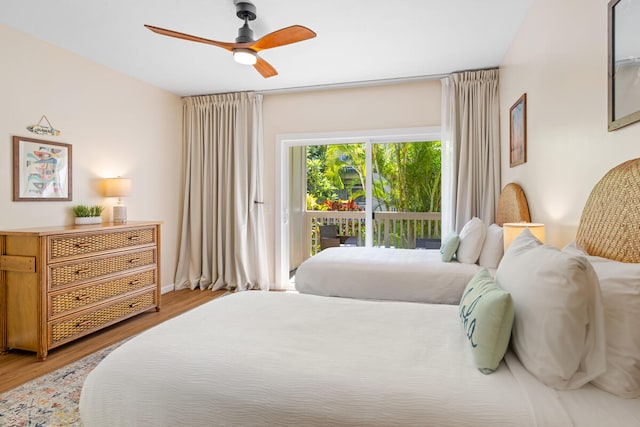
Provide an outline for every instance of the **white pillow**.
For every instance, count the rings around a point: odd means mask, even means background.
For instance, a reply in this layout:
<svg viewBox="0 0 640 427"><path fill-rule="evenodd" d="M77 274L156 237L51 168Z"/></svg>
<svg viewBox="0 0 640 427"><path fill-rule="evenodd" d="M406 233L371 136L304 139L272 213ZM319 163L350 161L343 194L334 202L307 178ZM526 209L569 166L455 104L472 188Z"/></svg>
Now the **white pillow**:
<svg viewBox="0 0 640 427"><path fill-rule="evenodd" d="M483 221L476 217L475 217L466 223L460 233L460 243L456 255L457 260L462 263L473 264L477 262L481 252L486 233L486 227Z"/></svg>
<svg viewBox="0 0 640 427"><path fill-rule="evenodd" d="M497 268L504 253L503 232L503 228L495 224L491 224L487 229L485 238L479 258L479 264L485 267L494 269Z"/></svg>
<svg viewBox="0 0 640 427"><path fill-rule="evenodd" d="M576 256L539 242L526 228L514 240L504 255L496 273L496 281L505 291L510 292L514 303L515 315L511 343L515 352L524 366L544 384L559 389L577 389L602 374L606 368L606 343L604 313L596 274L584 256Z"/></svg>
<svg viewBox="0 0 640 427"><path fill-rule="evenodd" d="M640 328L636 326L640 315L640 264L634 263L623 263L600 257L592 256L587 256L587 260L591 263L597 275L599 280L605 314L607 350L607 371L592 381L596 386L621 397L630 398L640 397ZM562 250L575 254L587 254L573 242Z"/></svg>

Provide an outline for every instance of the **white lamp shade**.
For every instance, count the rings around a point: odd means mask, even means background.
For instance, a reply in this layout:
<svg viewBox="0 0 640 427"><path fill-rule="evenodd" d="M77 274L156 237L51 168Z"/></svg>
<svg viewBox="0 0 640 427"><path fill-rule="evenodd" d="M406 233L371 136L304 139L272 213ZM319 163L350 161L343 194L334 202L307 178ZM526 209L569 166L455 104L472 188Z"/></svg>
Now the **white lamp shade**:
<svg viewBox="0 0 640 427"><path fill-rule="evenodd" d="M131 180L127 178L109 178L104 180L104 197L122 197L129 196L131 191Z"/></svg>
<svg viewBox="0 0 640 427"><path fill-rule="evenodd" d="M544 224L538 223L504 223L503 225L504 247L505 253L508 248L513 240L525 229L529 229L534 236L543 243L545 243L545 228Z"/></svg>

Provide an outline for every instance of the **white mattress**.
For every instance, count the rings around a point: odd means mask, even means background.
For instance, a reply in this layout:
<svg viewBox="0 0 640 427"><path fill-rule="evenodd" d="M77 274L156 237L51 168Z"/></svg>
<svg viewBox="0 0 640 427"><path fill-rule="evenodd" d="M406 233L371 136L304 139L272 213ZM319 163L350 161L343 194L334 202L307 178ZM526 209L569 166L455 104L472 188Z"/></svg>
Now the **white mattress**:
<svg viewBox="0 0 640 427"><path fill-rule="evenodd" d="M448 425L454 419L457 426L532 426L524 395L506 367L487 377L475 369L460 326L456 307L408 303L366 301L286 293L256 292L239 293L216 300L160 325L134 338L113 352L92 371L84 383L80 404L82 420L86 427L129 425L162 426L189 425L425 425Z"/></svg>
<svg viewBox="0 0 640 427"><path fill-rule="evenodd" d="M85 381L80 400L80 412L84 426L137 426L268 425L345 425L514 426L569 426L575 411L589 425L607 425L590 423L592 411L602 410L599 421L612 409L623 412L615 421L638 421L638 400L626 401L595 389L560 394L534 380L513 357L493 374L483 375L475 369L467 342L461 328L456 306L330 298L290 293L250 291L218 299L164 323L134 338L114 351L93 370Z"/></svg>
<svg viewBox="0 0 640 427"><path fill-rule="evenodd" d="M341 247L326 249L304 261L296 271L295 280L296 291L308 294L368 299L406 301L451 304L458 304L467 284L481 268L476 264L465 264L457 262L442 262L439 250L423 250L384 248Z"/></svg>

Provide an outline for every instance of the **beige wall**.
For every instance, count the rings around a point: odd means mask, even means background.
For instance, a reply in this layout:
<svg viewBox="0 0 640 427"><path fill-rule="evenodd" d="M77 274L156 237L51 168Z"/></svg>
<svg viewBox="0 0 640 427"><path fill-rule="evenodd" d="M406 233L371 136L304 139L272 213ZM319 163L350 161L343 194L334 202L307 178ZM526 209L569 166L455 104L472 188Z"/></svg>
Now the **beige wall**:
<svg viewBox="0 0 640 427"><path fill-rule="evenodd" d="M513 181L522 185L527 196L533 220L546 223L548 243L561 246L574 239L582 209L593 186L609 169L626 160L640 157L640 122L613 132L607 132L607 0L534 0L532 7L502 63L500 77L502 158L502 184ZM527 163L510 169L508 152L509 134L509 107L526 91L528 120Z"/></svg>
<svg viewBox="0 0 640 427"><path fill-rule="evenodd" d="M264 192L268 247L273 249L269 265L274 265L273 253L275 249L275 186L276 140L278 135L383 129L440 126L441 84L439 80L423 80L423 81L343 89L312 91L283 94L268 94L264 96L263 104L264 144ZM270 275L273 281L274 275L273 268Z"/></svg>
<svg viewBox="0 0 640 427"><path fill-rule="evenodd" d="M162 286L172 285L176 257L180 170L181 112L181 101L179 97L131 78L4 26L0 24L0 50L2 57L0 74L0 229L73 224L71 206L78 204L103 204L109 207L102 217L108 221L114 200L101 198L95 182L102 177L122 175L131 178L133 183L132 195L125 199L130 220L162 220ZM73 157L73 200L68 202L12 202L12 139L14 135L71 144ZM26 126L36 123L44 113L55 127L63 132L58 136L38 136L26 130Z"/></svg>
<svg viewBox="0 0 640 427"><path fill-rule="evenodd" d="M0 50L4 55L0 72L0 158L0 229L72 223L70 207L79 203L113 203L102 198L95 189L95 180L104 176L124 175L133 178L133 195L126 199L130 218L163 220L163 284L171 284L176 254L179 208L181 100L177 97L0 25ZM503 185L512 180L521 183L527 194L533 219L547 224L548 242L559 246L573 239L582 208L591 188L608 169L625 160L640 156L640 123L612 132L607 132L607 0L536 0L501 65L500 86ZM440 81L428 80L379 86L265 95L263 104L265 173L264 180L268 248L275 248L275 191L276 139L278 135L308 133L435 126L440 124ZM63 134L48 139L73 144L73 202L13 202L11 191L11 135L34 137L24 127L36 122L44 113ZM528 104L528 135L527 164L508 168L509 107L526 91Z"/></svg>

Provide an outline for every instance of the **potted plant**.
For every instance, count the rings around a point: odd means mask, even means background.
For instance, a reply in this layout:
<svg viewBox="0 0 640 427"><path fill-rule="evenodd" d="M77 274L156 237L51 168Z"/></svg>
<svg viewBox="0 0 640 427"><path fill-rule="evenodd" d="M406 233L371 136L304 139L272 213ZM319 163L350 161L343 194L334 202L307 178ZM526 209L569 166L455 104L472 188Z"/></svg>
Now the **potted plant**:
<svg viewBox="0 0 640 427"><path fill-rule="evenodd" d="M75 216L75 223L80 225L85 224L97 224L102 223L101 214L104 209L102 206L98 205L89 206L87 205L77 205L73 207L73 212Z"/></svg>

